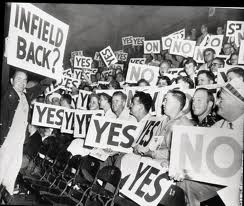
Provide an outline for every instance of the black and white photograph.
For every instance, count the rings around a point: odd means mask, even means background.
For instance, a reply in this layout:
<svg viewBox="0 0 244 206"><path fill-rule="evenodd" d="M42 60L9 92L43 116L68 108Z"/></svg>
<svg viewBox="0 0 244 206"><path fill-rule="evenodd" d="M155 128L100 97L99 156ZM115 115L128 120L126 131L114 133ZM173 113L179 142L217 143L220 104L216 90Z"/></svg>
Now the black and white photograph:
<svg viewBox="0 0 244 206"><path fill-rule="evenodd" d="M120 3L32 2L4 2L2 11L1 64L0 151L0 205L77 206L243 206L243 153L244 131L244 7L240 7L214 6L176 5L135 4Z"/></svg>

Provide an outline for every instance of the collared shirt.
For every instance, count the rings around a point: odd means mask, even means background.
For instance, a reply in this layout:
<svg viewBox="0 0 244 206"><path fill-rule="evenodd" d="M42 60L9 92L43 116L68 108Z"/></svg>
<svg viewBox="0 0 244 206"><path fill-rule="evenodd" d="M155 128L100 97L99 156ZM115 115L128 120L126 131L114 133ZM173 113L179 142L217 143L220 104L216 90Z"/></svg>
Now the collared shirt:
<svg viewBox="0 0 244 206"><path fill-rule="evenodd" d="M203 127L210 127L216 123L217 119L217 117L211 113L209 114L200 122L198 121L196 126Z"/></svg>

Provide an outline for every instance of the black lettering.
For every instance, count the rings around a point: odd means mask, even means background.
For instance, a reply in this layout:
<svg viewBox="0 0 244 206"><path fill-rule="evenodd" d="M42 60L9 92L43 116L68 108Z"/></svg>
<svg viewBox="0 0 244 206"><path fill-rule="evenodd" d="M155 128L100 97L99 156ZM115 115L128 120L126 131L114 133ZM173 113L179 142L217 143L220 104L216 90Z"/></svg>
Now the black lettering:
<svg viewBox="0 0 244 206"><path fill-rule="evenodd" d="M36 24L35 25L37 19L38 21L39 17L36 15L34 13L32 16L32 20L30 34L33 35L34 34L34 30L37 30L38 28Z"/></svg>
<svg viewBox="0 0 244 206"><path fill-rule="evenodd" d="M98 120L94 120L94 122L97 134L96 137L96 141L98 144L101 140L101 137L102 133L103 133L110 123L109 122L105 122L103 126L101 128Z"/></svg>
<svg viewBox="0 0 244 206"><path fill-rule="evenodd" d="M127 137L128 141L129 139L128 143L121 142L120 145L122 147L126 148L130 148L132 144L134 141L134 140L133 136L128 133L129 130L136 130L137 128L137 127L133 125L129 125L125 127L124 128L122 132L125 137Z"/></svg>
<svg viewBox="0 0 244 206"><path fill-rule="evenodd" d="M18 36L17 51L17 58L20 59L24 59L26 55L26 40L23 38L19 36Z"/></svg>
<svg viewBox="0 0 244 206"><path fill-rule="evenodd" d="M122 125L117 123L111 123L110 129L108 137L108 142L107 142L109 145L118 146L118 142L113 141L113 137L119 136L119 132L117 132L116 133L115 128L122 128Z"/></svg>
<svg viewBox="0 0 244 206"><path fill-rule="evenodd" d="M59 27L57 30L56 40L55 41L55 45L56 47L60 47L62 43L63 39L63 32Z"/></svg>
<svg viewBox="0 0 244 206"><path fill-rule="evenodd" d="M41 107L38 105L36 105L37 110L39 115L39 120L37 121L42 122L42 120L43 116L47 109L47 107L43 107L45 108L41 111Z"/></svg>
<svg viewBox="0 0 244 206"><path fill-rule="evenodd" d="M50 27L50 23L46 21L44 21L43 29L42 38L43 41L47 42L48 40L46 36L47 35L49 30L48 29L49 25Z"/></svg>
<svg viewBox="0 0 244 206"><path fill-rule="evenodd" d="M57 109L53 108L48 108L47 121L48 124L54 124L53 120L52 122L51 119L52 117L53 119L55 111Z"/></svg>
<svg viewBox="0 0 244 206"><path fill-rule="evenodd" d="M38 66L41 66L42 62L38 60L38 55L39 51L42 51L43 49L43 47L42 46L38 46L35 52L35 60Z"/></svg>
<svg viewBox="0 0 244 206"><path fill-rule="evenodd" d="M54 40L52 40L53 33L54 25L51 24L50 34L49 41L50 44L54 45L55 41L54 43Z"/></svg>
<svg viewBox="0 0 244 206"><path fill-rule="evenodd" d="M46 48L44 48L43 56L42 67L46 67L44 66L47 65L47 68L50 69L49 64L48 57L51 51L52 50L48 50L46 53Z"/></svg>
<svg viewBox="0 0 244 206"><path fill-rule="evenodd" d="M26 60L27 61L32 60L32 63L35 64L34 48L34 43L32 42L31 41L30 45Z"/></svg>
<svg viewBox="0 0 244 206"><path fill-rule="evenodd" d="M21 12L20 21L19 27L22 31L23 30L23 26L24 26L25 32L29 33L30 19L30 13L28 10L28 14L26 17L25 10L24 8L21 8Z"/></svg>
<svg viewBox="0 0 244 206"><path fill-rule="evenodd" d="M56 112L56 115L59 120L60 121L56 121L55 124L59 126L61 126L62 125L63 115L64 110L60 109Z"/></svg>

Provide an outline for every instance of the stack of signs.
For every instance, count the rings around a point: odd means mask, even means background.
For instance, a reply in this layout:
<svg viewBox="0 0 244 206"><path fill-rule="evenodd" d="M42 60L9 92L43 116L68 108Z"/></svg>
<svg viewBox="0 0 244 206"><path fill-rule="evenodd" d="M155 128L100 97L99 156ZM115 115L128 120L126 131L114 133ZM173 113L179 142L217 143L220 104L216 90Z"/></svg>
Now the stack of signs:
<svg viewBox="0 0 244 206"><path fill-rule="evenodd" d="M165 50L170 49L171 45L173 39L185 39L185 29L181 29L183 30L180 30L169 35L161 38L162 40L162 50Z"/></svg>
<svg viewBox="0 0 244 206"><path fill-rule="evenodd" d="M151 53L155 54L159 54L161 50L160 47L160 40L153 40L149 41L144 41L144 54L153 54Z"/></svg>
<svg viewBox="0 0 244 206"><path fill-rule="evenodd" d="M69 28L69 26L29 3L11 3L11 9L9 30L8 39L8 47L7 51L12 53L7 55L7 63L13 66L44 76L55 79L59 79L62 75L63 68L62 67L65 47Z"/></svg>
<svg viewBox="0 0 244 206"><path fill-rule="evenodd" d="M118 61L115 56L115 55L112 50L110 46L107 47L100 51L100 56L102 57L103 61L103 62L107 65L105 66L109 68L110 65L113 64L117 63Z"/></svg>

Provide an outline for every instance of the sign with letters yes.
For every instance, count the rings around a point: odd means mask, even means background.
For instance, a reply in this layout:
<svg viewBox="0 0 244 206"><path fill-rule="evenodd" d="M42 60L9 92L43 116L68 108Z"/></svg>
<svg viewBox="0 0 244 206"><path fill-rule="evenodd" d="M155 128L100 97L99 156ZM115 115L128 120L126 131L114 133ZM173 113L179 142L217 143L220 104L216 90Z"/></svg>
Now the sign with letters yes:
<svg viewBox="0 0 244 206"><path fill-rule="evenodd" d="M100 56L101 56L103 60L106 65L106 67L108 67L112 64L114 64L118 62L118 61L115 56L115 55L110 46L107 47L101 51L100 52Z"/></svg>

